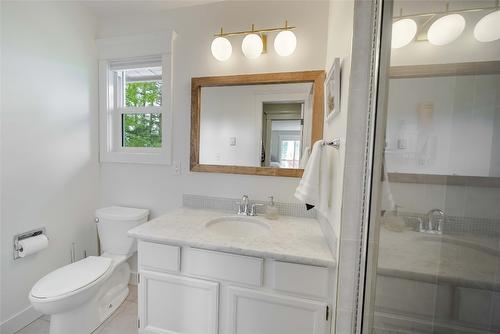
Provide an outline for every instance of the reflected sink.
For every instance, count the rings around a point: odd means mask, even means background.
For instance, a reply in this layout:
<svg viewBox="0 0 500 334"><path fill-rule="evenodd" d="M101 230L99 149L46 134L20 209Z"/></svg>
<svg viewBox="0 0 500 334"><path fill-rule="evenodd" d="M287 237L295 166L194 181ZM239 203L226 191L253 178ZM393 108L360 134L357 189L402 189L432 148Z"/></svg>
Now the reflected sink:
<svg viewBox="0 0 500 334"><path fill-rule="evenodd" d="M205 228L222 235L236 237L249 237L268 236L271 229L270 225L265 222L253 217L233 216L231 217L223 217L212 219L205 224Z"/></svg>

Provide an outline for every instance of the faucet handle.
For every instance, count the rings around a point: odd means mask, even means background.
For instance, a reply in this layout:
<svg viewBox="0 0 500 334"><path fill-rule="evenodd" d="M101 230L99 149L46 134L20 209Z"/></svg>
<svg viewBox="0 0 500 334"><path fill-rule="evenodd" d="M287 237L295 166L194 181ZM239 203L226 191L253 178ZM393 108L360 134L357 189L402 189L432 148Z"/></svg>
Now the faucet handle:
<svg viewBox="0 0 500 334"><path fill-rule="evenodd" d="M265 204L258 203L254 203L251 205L251 209L250 216L257 216L256 207L262 206Z"/></svg>
<svg viewBox="0 0 500 334"><path fill-rule="evenodd" d="M241 207L242 209L242 203L239 201L235 202L236 206L237 204L238 211L237 213L238 215L242 213Z"/></svg>

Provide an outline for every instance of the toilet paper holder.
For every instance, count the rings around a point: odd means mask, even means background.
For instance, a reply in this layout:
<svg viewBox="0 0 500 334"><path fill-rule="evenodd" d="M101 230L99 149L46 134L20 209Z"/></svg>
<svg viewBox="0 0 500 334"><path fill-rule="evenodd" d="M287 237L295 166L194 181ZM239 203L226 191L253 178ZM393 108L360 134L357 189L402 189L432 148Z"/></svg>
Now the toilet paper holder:
<svg viewBox="0 0 500 334"><path fill-rule="evenodd" d="M20 252L22 248L19 244L19 241L28 238L40 235L46 235L46 231L45 226L41 228L35 229L30 231L15 235L13 239L14 251L14 260L21 258L19 254L19 250Z"/></svg>

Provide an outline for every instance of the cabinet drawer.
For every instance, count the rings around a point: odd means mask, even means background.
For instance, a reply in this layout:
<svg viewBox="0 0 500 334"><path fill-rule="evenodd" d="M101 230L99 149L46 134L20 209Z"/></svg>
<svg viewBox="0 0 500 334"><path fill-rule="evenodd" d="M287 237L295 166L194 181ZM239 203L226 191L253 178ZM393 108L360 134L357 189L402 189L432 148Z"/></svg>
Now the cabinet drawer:
<svg viewBox="0 0 500 334"><path fill-rule="evenodd" d="M154 269L162 271L171 271L178 272L180 269L180 247L141 241L138 243L138 249L139 267Z"/></svg>
<svg viewBox="0 0 500 334"><path fill-rule="evenodd" d="M192 248L186 248L183 253L183 272L187 274L245 284L255 286L262 286L263 274L263 259L259 258L205 250Z"/></svg>
<svg viewBox="0 0 500 334"><path fill-rule="evenodd" d="M324 298L328 298L328 268L306 265L275 261L274 289L313 297Z"/></svg>

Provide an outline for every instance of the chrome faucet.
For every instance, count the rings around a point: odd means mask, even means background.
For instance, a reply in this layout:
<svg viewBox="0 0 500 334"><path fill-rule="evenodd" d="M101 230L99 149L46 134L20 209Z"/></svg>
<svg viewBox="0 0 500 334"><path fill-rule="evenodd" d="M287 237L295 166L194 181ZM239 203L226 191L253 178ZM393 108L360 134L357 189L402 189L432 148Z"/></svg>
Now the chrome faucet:
<svg viewBox="0 0 500 334"><path fill-rule="evenodd" d="M250 206L250 201L248 195L243 195L241 201L237 203L238 205L238 210L237 215L244 216L257 216L257 212L256 207L258 206L262 206L263 204L256 203L252 203Z"/></svg>
<svg viewBox="0 0 500 334"><path fill-rule="evenodd" d="M427 228L424 232L436 234L442 234L442 230L443 224L445 220L445 216L446 216L444 211L440 209L432 209L426 214L425 219L427 223ZM434 223L435 219L436 217L436 223Z"/></svg>
<svg viewBox="0 0 500 334"><path fill-rule="evenodd" d="M248 208L249 200L249 199L248 195L243 195L241 200L238 204L238 210L237 214L239 215L243 215L248 216L249 214Z"/></svg>

